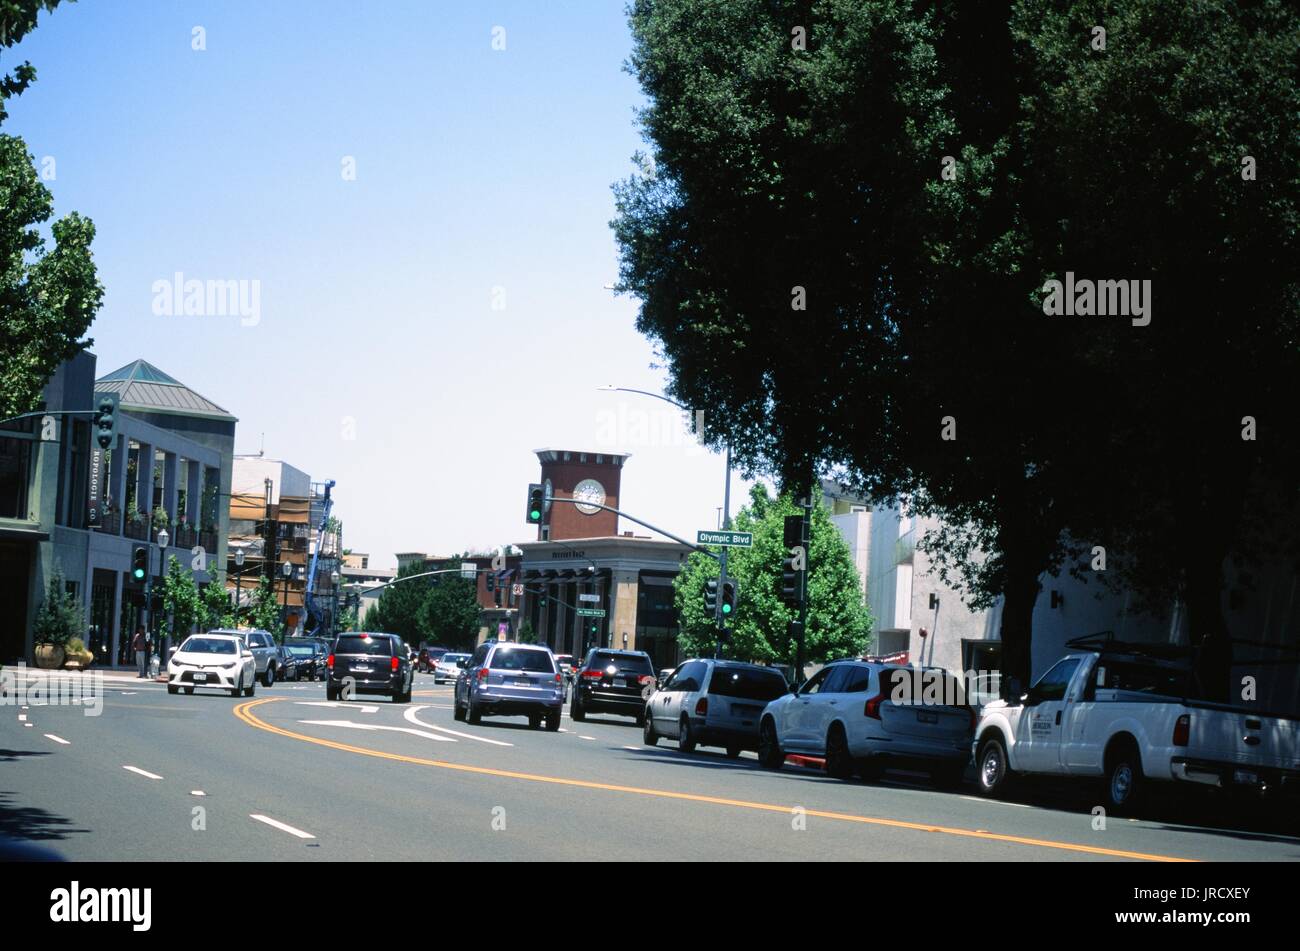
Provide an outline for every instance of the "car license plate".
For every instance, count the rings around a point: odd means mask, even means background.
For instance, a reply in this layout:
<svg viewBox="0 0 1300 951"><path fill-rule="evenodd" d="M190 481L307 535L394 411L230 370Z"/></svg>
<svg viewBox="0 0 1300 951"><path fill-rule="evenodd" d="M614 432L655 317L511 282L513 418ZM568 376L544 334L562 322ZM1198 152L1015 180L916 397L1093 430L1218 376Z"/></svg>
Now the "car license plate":
<svg viewBox="0 0 1300 951"><path fill-rule="evenodd" d="M1256 773L1237 769L1234 773L1234 782L1254 785L1258 784L1258 776Z"/></svg>
<svg viewBox="0 0 1300 951"><path fill-rule="evenodd" d="M196 683L205 682L208 680L208 674L204 673L197 673L193 675L193 679Z"/></svg>
<svg viewBox="0 0 1300 951"><path fill-rule="evenodd" d="M373 668L367 667L358 666L352 668L352 672L357 673L369 673L373 672Z"/></svg>
<svg viewBox="0 0 1300 951"><path fill-rule="evenodd" d="M524 687L528 687L532 685L531 681L525 678L526 679L515 679L515 686Z"/></svg>
<svg viewBox="0 0 1300 951"><path fill-rule="evenodd" d="M925 712L917 712L917 718L919 722L929 724L937 724L939 719L937 714Z"/></svg>

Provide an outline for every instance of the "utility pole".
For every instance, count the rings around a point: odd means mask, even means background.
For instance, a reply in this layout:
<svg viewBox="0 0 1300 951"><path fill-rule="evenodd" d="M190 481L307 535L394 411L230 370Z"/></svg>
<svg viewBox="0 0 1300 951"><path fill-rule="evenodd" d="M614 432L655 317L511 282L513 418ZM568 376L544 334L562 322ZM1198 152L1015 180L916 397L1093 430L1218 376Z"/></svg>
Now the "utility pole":
<svg viewBox="0 0 1300 951"><path fill-rule="evenodd" d="M729 442L726 450L723 516L723 530L728 532L731 528L730 513L731 449ZM715 619L717 634L715 645L715 658L721 658L723 642L726 636L725 619L722 609L724 599L720 596L717 601ZM728 577L728 547L724 546L720 554L720 567L719 590L720 594L725 588Z"/></svg>

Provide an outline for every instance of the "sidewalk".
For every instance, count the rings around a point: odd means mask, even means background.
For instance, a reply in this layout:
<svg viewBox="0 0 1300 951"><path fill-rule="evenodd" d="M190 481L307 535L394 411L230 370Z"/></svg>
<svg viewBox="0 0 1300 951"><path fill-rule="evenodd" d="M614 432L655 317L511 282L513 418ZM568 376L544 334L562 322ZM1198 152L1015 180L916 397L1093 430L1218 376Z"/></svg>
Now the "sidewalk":
<svg viewBox="0 0 1300 951"><path fill-rule="evenodd" d="M96 665L86 670L73 670L59 669L47 670L33 666L21 666L17 664L0 665L4 671L23 671L30 675L58 675L75 678L88 674L101 676L106 681L132 683L151 682L166 683L168 678L164 675L154 678L138 678L137 667L108 667Z"/></svg>

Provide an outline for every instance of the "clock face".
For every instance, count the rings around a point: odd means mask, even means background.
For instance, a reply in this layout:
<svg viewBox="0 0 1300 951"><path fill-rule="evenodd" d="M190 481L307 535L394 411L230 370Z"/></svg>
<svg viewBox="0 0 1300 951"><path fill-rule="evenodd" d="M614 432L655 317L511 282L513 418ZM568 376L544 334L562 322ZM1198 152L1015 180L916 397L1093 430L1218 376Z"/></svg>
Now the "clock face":
<svg viewBox="0 0 1300 951"><path fill-rule="evenodd" d="M573 493L573 499L579 500L575 507L584 514L589 515L595 514L602 510L597 506L605 504L606 496L603 486L597 481L593 479L584 479L575 486ZM581 504L584 502L593 504Z"/></svg>
<svg viewBox="0 0 1300 951"><path fill-rule="evenodd" d="M548 512L552 505L551 499L553 498L553 488L552 481L548 478L544 480L544 496L545 500L544 505L544 510Z"/></svg>

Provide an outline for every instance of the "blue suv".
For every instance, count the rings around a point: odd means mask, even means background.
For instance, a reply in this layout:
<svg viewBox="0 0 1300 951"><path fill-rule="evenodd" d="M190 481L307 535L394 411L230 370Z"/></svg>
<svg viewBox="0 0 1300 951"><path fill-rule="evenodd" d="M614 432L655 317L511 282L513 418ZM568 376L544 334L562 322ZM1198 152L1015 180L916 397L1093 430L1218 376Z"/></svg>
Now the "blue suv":
<svg viewBox="0 0 1300 951"><path fill-rule="evenodd" d="M508 642L488 642L479 646L457 678L454 693L454 718L476 724L485 716L527 716L532 727L539 728L544 721L547 731L558 731L565 694L564 678L549 647Z"/></svg>

